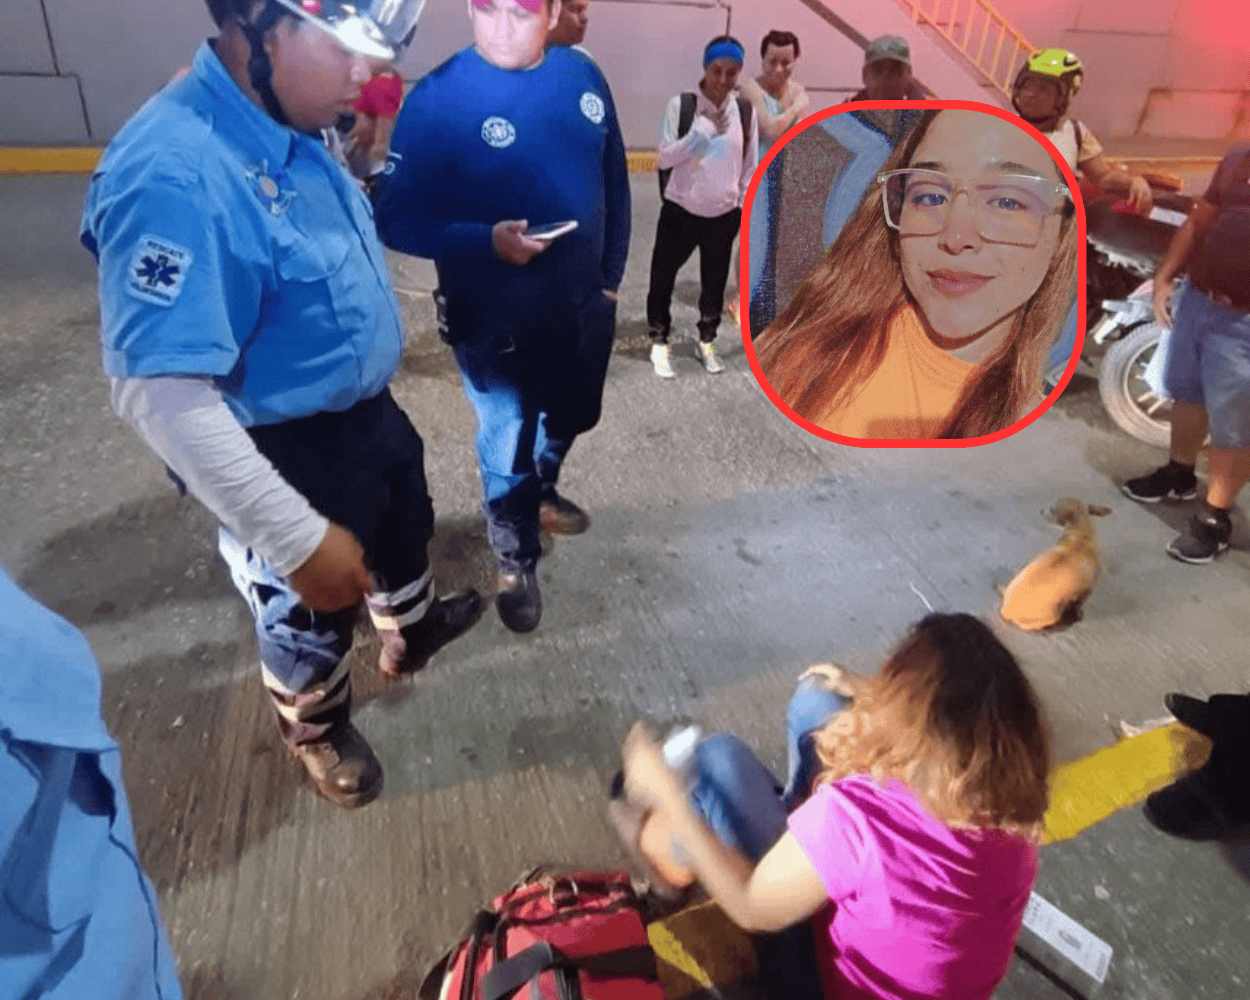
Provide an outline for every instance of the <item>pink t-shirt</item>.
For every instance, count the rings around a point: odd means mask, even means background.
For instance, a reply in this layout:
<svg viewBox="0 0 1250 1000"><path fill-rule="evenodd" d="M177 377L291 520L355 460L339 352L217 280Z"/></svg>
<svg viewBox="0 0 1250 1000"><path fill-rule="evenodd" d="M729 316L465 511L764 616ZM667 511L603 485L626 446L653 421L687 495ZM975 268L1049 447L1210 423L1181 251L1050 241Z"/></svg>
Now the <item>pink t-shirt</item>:
<svg viewBox="0 0 1250 1000"><path fill-rule="evenodd" d="M891 779L881 788L868 776L859 775L821 786L789 818L789 828L818 873L833 904L812 918L822 979L828 1000L978 1000L990 997L1005 973L1037 870L1038 852L1035 844L1002 831L951 829L926 811L905 784Z"/></svg>

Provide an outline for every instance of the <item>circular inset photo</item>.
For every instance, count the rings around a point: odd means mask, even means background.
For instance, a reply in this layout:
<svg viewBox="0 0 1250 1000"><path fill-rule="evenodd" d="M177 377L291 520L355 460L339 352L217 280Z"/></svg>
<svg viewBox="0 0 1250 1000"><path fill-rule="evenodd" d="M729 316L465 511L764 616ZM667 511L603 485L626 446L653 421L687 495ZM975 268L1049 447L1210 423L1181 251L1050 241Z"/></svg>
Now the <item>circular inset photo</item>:
<svg viewBox="0 0 1250 1000"><path fill-rule="evenodd" d="M970 446L1000 439L1028 425L1056 399L1073 371L1083 337L1084 213L1073 173L1039 132L1006 112L970 102L880 102L827 112L804 122L758 171L748 195L742 236L749 280L747 353L759 382L781 410L806 429L827 438L860 446Z"/></svg>

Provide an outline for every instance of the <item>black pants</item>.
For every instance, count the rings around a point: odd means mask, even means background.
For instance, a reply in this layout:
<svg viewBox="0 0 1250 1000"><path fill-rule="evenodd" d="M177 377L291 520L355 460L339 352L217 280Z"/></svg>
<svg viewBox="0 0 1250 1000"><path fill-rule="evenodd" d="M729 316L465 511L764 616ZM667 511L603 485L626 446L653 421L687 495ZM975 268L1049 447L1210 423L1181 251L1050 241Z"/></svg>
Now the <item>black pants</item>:
<svg viewBox="0 0 1250 1000"><path fill-rule="evenodd" d="M426 550L434 528L434 512L426 487L423 441L387 390L343 412L328 412L247 430L258 449L297 492L325 517L351 530L361 545L378 589L369 598L370 609L394 617L415 613L430 603L433 587ZM283 737L291 745L317 741L333 726L347 722L351 706L351 688L347 653L351 646L358 608L317 614L305 607L292 587L259 555L221 528L219 546L236 586L253 611L265 684L271 696Z"/></svg>
<svg viewBox="0 0 1250 1000"><path fill-rule="evenodd" d="M741 208L712 218L694 215L671 201L663 200L652 259L647 304L647 317L650 336L655 343L667 343L671 328L671 301L677 274L697 247L700 254L701 291L699 302L700 318L697 325L701 342L709 343L715 339L724 305L724 298L731 262L733 244L741 225Z"/></svg>

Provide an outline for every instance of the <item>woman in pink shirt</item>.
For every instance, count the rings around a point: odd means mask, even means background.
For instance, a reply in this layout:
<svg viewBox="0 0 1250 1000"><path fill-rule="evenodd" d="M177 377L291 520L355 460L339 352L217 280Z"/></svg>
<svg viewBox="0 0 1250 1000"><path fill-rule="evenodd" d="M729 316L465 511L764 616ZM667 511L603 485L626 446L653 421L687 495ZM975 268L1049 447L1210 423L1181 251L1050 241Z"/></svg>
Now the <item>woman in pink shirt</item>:
<svg viewBox="0 0 1250 1000"><path fill-rule="evenodd" d="M789 709L790 781L785 792L740 740L720 733L700 742L683 778L670 769L644 726L635 726L624 747L626 799L613 802L613 820L622 832L637 818L629 841L655 880L672 892L697 880L735 923L752 932L783 932L762 937L761 963L787 982L785 995L900 1000L989 998L1005 974L1037 869L1037 848L1048 797L1048 732L1036 695L1016 661L982 621L967 614L932 614L918 623L871 681L863 682L830 666L805 673Z"/></svg>

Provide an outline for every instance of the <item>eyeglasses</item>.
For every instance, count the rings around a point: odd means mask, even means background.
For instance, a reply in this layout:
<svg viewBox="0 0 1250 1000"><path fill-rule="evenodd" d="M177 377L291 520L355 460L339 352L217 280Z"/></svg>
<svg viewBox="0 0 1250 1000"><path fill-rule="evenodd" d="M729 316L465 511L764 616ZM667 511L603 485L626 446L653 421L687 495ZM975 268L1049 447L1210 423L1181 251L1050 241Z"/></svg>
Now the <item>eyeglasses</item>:
<svg viewBox="0 0 1250 1000"><path fill-rule="evenodd" d="M1068 213L1074 205L1068 188L1037 176L989 173L966 183L959 183L947 174L927 169L902 169L882 173L876 178L882 189L886 223L903 236L934 236L945 228L954 202L961 192L966 193L977 233L987 241L1033 246L1039 243L1045 219L1060 212Z"/></svg>

